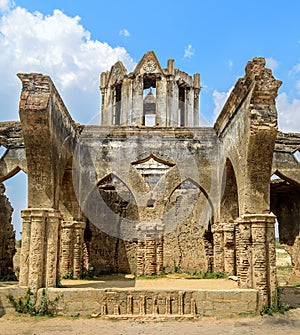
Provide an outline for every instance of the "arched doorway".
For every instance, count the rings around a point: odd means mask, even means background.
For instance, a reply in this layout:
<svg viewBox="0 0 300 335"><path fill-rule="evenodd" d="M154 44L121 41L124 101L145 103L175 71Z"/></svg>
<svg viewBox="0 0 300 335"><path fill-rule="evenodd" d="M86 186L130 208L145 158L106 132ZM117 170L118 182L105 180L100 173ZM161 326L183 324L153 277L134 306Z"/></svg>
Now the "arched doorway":
<svg viewBox="0 0 300 335"><path fill-rule="evenodd" d="M84 212L87 217L87 225L85 231L85 242L87 249L89 260L89 266L93 268L96 274L111 273L136 273L136 253L137 241L133 238L136 234L135 229L135 224L138 220L138 211L135 199L129 187L117 176L111 173L104 177L98 182L96 187L88 197L84 207Z"/></svg>
<svg viewBox="0 0 300 335"><path fill-rule="evenodd" d="M21 170L16 174L0 183L0 260L0 279L7 280L13 280L18 279L20 268L21 240L22 236L22 227L21 210L27 208L27 175Z"/></svg>
<svg viewBox="0 0 300 335"><path fill-rule="evenodd" d="M300 247L300 185L296 182L287 177L278 171L277 170L271 179L270 192L270 207L272 212L276 215L278 223L278 237L280 246L290 255L292 267L290 275L287 279L290 284L300 284L300 252L299 254Z"/></svg>
<svg viewBox="0 0 300 335"><path fill-rule="evenodd" d="M214 211L213 206L204 188L192 179L188 178L176 186L170 194L166 203L163 219L163 223L165 227L164 250L164 264L166 272L192 272L196 273L212 271L213 267L213 238L211 230Z"/></svg>

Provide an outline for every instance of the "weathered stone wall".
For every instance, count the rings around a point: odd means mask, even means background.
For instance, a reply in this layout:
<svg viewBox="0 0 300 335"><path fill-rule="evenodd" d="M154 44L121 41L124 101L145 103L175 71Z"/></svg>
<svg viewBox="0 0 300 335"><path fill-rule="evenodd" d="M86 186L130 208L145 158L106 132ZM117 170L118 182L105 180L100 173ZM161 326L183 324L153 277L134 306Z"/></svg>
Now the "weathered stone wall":
<svg viewBox="0 0 300 335"><path fill-rule="evenodd" d="M3 155L0 160L0 183L11 177L17 173L21 170L27 173L27 165L26 158L24 141L23 139L21 122L0 122L0 146L4 146L7 150Z"/></svg>
<svg viewBox="0 0 300 335"><path fill-rule="evenodd" d="M169 290L137 290L128 288L124 289L107 289L103 290L95 289L80 289L76 288L60 289L49 288L47 292L51 301L58 297L57 308L58 314L67 316L78 315L82 316L99 315L99 317L125 318L136 317L161 317L165 318L172 317L200 317L204 316L223 317L229 317L245 313L258 313L259 299L257 290L201 290L197 291L191 290L183 290L179 291ZM4 314L17 314L11 306L10 306L6 297L9 293L16 297L25 296L26 289L14 288L0 288L0 316ZM41 296L42 290L38 290L38 296Z"/></svg>
<svg viewBox="0 0 300 335"><path fill-rule="evenodd" d="M80 177L81 189L76 192L80 194L84 207L84 213L90 222L91 239L87 244L91 266L101 272L116 271L117 268L131 272L136 272L136 243L140 238L138 225L158 222L163 227L159 234L164 237L163 248L163 267L168 271L175 270L201 272L212 268L212 253L205 241L204 234L213 221L214 205L217 201L216 186L218 182L216 171L217 167L218 151L215 147L216 139L212 128L203 128L184 129L176 128L156 128L150 132L146 127L136 128L117 127L113 128L97 127L85 127L81 134L81 151L84 155L79 159L82 163ZM151 253L152 244L145 241L145 245L149 245L149 252ZM155 242L154 249L160 245ZM158 234L154 239L160 238ZM118 262L115 261L117 254Z"/></svg>
<svg viewBox="0 0 300 335"><path fill-rule="evenodd" d="M271 210L277 217L279 225L279 239L281 244L288 253L290 254L292 263L292 270L289 279L290 284L300 284L300 204L300 187L297 187L282 180L274 180L271 185Z"/></svg>
<svg viewBox="0 0 300 335"><path fill-rule="evenodd" d="M300 147L300 135L295 133L285 133L279 132L277 136L273 157L272 174L276 175L278 179L271 180L271 210L277 217L279 228L279 239L281 244L290 255L292 259L292 269L289 281L292 284L300 284L300 219L300 165L299 160L293 155Z"/></svg>
<svg viewBox="0 0 300 335"><path fill-rule="evenodd" d="M198 128L196 112L200 87L200 75L191 76L174 68L174 62L169 60L167 69L162 69L154 53L149 51L140 61L133 73L128 74L120 61L109 71L101 75L102 107L102 126L77 127L69 115L50 78L39 74L19 75L23 85L20 103L20 115L26 152L29 187L29 209L23 212L24 218L21 269L22 283L36 289L44 285L53 287L58 259L62 268L72 267L75 273L80 273L81 266L94 263L99 270L106 267L118 271L128 265L128 271L133 272L134 256L146 263L140 274L160 273L162 266L180 268L187 271L200 271L219 268L231 274L238 274L240 287L258 288L262 297L261 303L269 303L276 284L275 273L274 216L270 215L270 180L274 147L277 134L277 115L275 100L281 82L275 79L262 58L255 58L247 64L244 77L238 80L213 128ZM156 127L144 127L143 91L151 87L156 89ZM85 231L85 242L83 232L86 218L89 222L90 236ZM46 256L38 255L37 250L45 252ZM75 184L74 193L69 189ZM232 198L231 192L238 194Z"/></svg>
<svg viewBox="0 0 300 335"><path fill-rule="evenodd" d="M94 269L96 275L108 273L136 273L137 261L137 242L129 241L125 241L121 239L110 236L106 233L102 232L93 225L89 224L85 231L86 237L86 242L89 260L89 267Z"/></svg>
<svg viewBox="0 0 300 335"><path fill-rule="evenodd" d="M203 194L196 189L191 190L178 190L173 193L170 202L175 202L171 205L180 206L187 209L183 212L179 210L171 219L173 220L176 228L164 237L164 267L166 272L182 271L185 272L197 272L199 273L209 271L209 264L210 260L205 249L205 232L209 229L208 224L212 217L207 217L207 226L203 226L199 220L203 210L207 204L207 200ZM190 202L195 204L193 208L189 208ZM166 211L168 211L169 207L166 207Z"/></svg>
<svg viewBox="0 0 300 335"><path fill-rule="evenodd" d="M213 229L217 234L220 245L215 247L215 262L221 265L224 259L224 269L228 265L233 265L232 257L236 257L236 269L240 286L258 288L263 298L263 303L270 303L272 294L275 290L276 285L275 254L275 217L270 214L270 179L272 167L273 154L277 133L277 115L275 100L281 82L274 78L271 70L265 68L265 58L255 58L246 64L244 77L238 80L223 108L214 126L220 141L220 154L223 159L223 167L229 159L232 168L232 173L237 184L232 186L238 191L238 209L233 207L235 209L233 217L228 218L228 212L221 211L215 215L217 224ZM229 220L235 224L235 228L230 232L231 236L229 242L232 249L232 242L236 239L236 255L226 248L226 231L222 231L222 225ZM222 186L226 188L230 186L226 181ZM222 198L222 205L226 205L226 199ZM226 261L226 252L230 259ZM239 217L235 218L238 212Z"/></svg>
<svg viewBox="0 0 300 335"><path fill-rule="evenodd" d="M5 194L5 188L3 184L0 184L0 280L7 280L16 279L14 272L13 265L13 257L16 252L15 245L15 234L12 223L12 215L13 209L8 199Z"/></svg>

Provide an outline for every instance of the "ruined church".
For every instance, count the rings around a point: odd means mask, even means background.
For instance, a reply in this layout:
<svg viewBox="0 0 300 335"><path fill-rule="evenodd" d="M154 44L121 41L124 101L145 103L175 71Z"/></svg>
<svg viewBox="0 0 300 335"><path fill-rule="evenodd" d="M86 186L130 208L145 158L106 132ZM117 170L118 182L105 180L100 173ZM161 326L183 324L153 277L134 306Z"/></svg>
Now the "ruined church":
<svg viewBox="0 0 300 335"><path fill-rule="evenodd" d="M28 205L22 212L22 243L19 284L35 290L44 287L55 287L59 278L68 273L79 278L84 271L92 269L96 275L108 273L126 273L141 276L159 275L172 272L196 273L217 271L237 276L239 287L257 289L264 303L270 303L276 284L275 222L278 221L280 242L292 258L291 282L300 283L300 164L295 154L300 148L300 133L280 133L275 99L281 84L265 66L265 58L255 58L246 64L244 77L237 81L213 127L204 127L199 122L200 75L196 73L192 76L176 68L174 60L169 59L166 67L162 67L154 52L150 51L144 55L133 71L129 73L120 60L100 76L101 106L101 124L82 125L73 120L49 76L35 73L18 75L22 83L19 110L20 121L0 123L0 145L7 148L0 161L0 183L23 170L28 176ZM11 220L12 209L1 183L0 194L0 276L13 276L14 235Z"/></svg>

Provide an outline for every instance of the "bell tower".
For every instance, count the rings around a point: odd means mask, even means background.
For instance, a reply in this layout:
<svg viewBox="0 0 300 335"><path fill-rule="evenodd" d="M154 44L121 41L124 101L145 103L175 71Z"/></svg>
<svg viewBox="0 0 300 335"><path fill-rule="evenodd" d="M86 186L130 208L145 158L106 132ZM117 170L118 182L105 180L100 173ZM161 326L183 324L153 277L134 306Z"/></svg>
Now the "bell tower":
<svg viewBox="0 0 300 335"><path fill-rule="evenodd" d="M129 73L120 61L113 65L110 71L103 72L100 77L100 88L102 95L101 118L101 122L103 126L125 126L166 127L199 127L199 109L200 75L195 73L193 78L186 73L174 68L174 60L169 58L167 68L162 68L154 52L150 51L145 54L137 65L133 72Z"/></svg>

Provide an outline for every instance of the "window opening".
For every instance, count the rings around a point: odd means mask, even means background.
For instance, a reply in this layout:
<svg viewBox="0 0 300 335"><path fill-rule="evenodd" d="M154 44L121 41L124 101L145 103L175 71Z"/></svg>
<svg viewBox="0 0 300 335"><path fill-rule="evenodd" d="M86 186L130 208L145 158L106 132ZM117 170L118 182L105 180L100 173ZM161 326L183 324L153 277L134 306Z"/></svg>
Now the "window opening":
<svg viewBox="0 0 300 335"><path fill-rule="evenodd" d="M179 115L179 124L180 126L184 126L185 124L185 88L183 87L179 87L179 95L178 99L179 107L178 105Z"/></svg>

